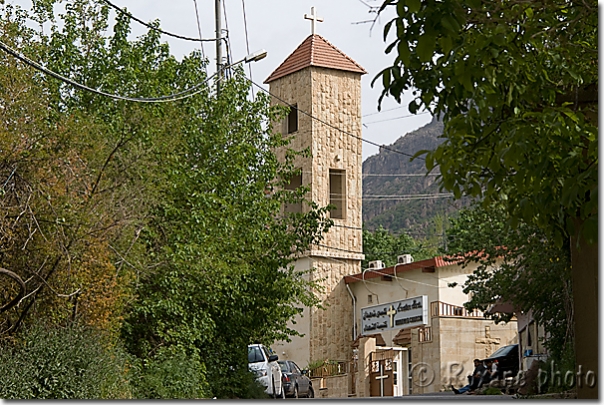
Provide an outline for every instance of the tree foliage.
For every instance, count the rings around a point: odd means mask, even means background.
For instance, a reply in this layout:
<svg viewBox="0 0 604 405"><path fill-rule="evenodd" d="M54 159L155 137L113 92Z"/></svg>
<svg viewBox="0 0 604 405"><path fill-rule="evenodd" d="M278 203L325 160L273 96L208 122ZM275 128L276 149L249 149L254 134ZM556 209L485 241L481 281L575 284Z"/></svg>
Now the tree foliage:
<svg viewBox="0 0 604 405"><path fill-rule="evenodd" d="M315 286L304 280L303 274L293 270L294 255L303 251L320 236L318 227L326 211L313 209L307 214L279 215L283 202L293 197L280 186L289 176L291 162L285 166L277 161L273 149L285 145L285 140L264 123L277 121L279 111L269 107L269 98L259 95L254 102L247 99L249 84L240 78L223 84L219 97L209 101L208 116L220 117L218 122L201 115L187 122L191 130L169 165L172 169L167 175L162 203L156 207L152 220L141 236L146 243L148 256L156 262L152 270L143 275L137 292L140 297L126 323L125 336L133 352L145 358L163 345L173 345L190 350L204 358L214 395L222 397L241 397L237 381L247 369L247 344L254 342L271 343L298 333L286 323L302 311L302 305L312 306L318 302L310 290ZM268 184L277 185L272 193L267 193Z"/></svg>
<svg viewBox="0 0 604 405"><path fill-rule="evenodd" d="M131 392L124 366L128 357L121 347L108 344L101 334L91 329L77 326L65 328L46 328L41 325L32 325L24 329L24 339L6 342L0 346L0 373L2 380L0 387L0 396L4 399L25 399L29 400L52 399L131 399Z"/></svg>
<svg viewBox="0 0 604 405"><path fill-rule="evenodd" d="M549 338L544 342L552 357L557 361L569 359L568 354L573 352L573 315L569 239L566 240L563 247L559 247L538 227L522 222L515 228L510 227L505 208L494 206L486 209L476 203L473 207L459 211L457 218L451 219L451 226L448 232L448 255L463 255L465 265L475 262L479 265L462 286L464 294L470 294L471 300L464 305L469 309L477 308L484 311L492 304L498 302L509 302L525 313L531 312L534 319L543 326ZM495 313L491 316L497 322L510 320L512 315Z"/></svg>
<svg viewBox="0 0 604 405"><path fill-rule="evenodd" d="M369 261L380 260L388 267L395 265L398 261L398 256L404 254L411 254L414 260L421 260L434 257L437 253L437 249L426 243L426 241L417 240L403 232L397 236L380 226L380 227L373 232L363 229L363 251L365 258L362 264L362 269L369 268Z"/></svg>
<svg viewBox="0 0 604 405"><path fill-rule="evenodd" d="M429 169L439 165L442 176L442 185L458 197L464 194L482 199L486 205L495 202L505 202L512 223L520 219L538 224L541 228L553 228L556 241L561 246L566 235L574 235L573 217L581 220L583 234L591 244L597 237L597 87L598 80L597 45L598 7L592 2L544 1L485 1L385 0L381 8L396 6L397 16L385 26L384 39L394 30L395 37L385 50L396 54L393 66L388 67L379 74L384 87L383 96L393 96L400 102L403 91L412 90L416 97L408 106L413 113L423 107L445 120L444 143L432 151L426 151L426 164Z"/></svg>
<svg viewBox="0 0 604 405"><path fill-rule="evenodd" d="M0 334L18 336L18 331L32 324L61 325L80 322L105 331L134 355L132 366L137 372L132 392L155 397L178 395L240 397L253 394L253 376L247 369L246 344L286 339L295 332L286 325L306 306L317 304L312 285L291 266L297 255L319 240L331 221L325 219L326 209L312 205L303 213L281 215L283 202L305 202L304 189L289 193L281 187L294 171L290 160L278 163L273 150L288 145L270 126L286 112L271 105L262 93L250 99L250 85L240 71L221 85L221 94L214 94L197 51L178 62L154 29L131 41L129 17L120 13L113 22L105 2L39 0L29 12L1 2L0 40L51 70L91 88L135 98L159 97L197 86L197 95L177 101L158 103L137 103L109 98L83 90L46 75L9 56L0 59L0 176L2 213L0 217L0 266L19 276L27 288L18 305L0 314ZM17 296L21 284L2 277L0 306ZM44 26L44 30L29 28L32 21ZM52 9L65 7L57 16ZM178 369L180 360L188 364Z"/></svg>

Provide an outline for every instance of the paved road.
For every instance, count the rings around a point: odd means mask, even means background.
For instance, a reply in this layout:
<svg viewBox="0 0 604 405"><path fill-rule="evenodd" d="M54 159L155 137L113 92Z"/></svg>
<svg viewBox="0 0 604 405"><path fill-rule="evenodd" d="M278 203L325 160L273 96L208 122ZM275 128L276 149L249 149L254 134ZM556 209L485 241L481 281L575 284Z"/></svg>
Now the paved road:
<svg viewBox="0 0 604 405"><path fill-rule="evenodd" d="M380 400L401 401L410 400L408 401L426 400L430 401L437 400L454 400L471 401L476 400L480 401L501 400L513 400L514 398L510 395L472 395L462 394L456 395L451 391L442 392L425 394L410 395L399 397L381 397L359 398L347 398L350 400L369 401Z"/></svg>

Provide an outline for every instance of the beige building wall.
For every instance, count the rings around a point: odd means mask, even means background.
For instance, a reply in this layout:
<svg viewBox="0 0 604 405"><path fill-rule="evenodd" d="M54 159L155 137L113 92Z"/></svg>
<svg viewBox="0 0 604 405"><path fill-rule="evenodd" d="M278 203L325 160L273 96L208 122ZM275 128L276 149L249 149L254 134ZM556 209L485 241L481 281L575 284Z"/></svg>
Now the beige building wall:
<svg viewBox="0 0 604 405"><path fill-rule="evenodd" d="M411 342L408 346L410 350L413 369L413 393L432 393L450 389L451 384L457 387L467 384L466 376L473 370L473 358L485 358L501 347L518 342L518 330L516 321L497 324L481 317L459 316L434 316L429 308L427 326L431 328L431 340L420 342L418 329L411 329ZM361 308L423 295L428 295L428 303L439 301L459 307L468 301L468 296L463 293L461 286L477 266L473 265L463 268L456 264L437 268L433 272L420 269L405 270L403 266L397 266L397 277L374 277L348 284L357 300L356 311L357 331L361 335ZM400 330L380 331L387 347L396 346L392 340ZM453 282L459 283L454 289L447 285Z"/></svg>
<svg viewBox="0 0 604 405"><path fill-rule="evenodd" d="M503 346L518 343L518 337L516 320L506 323L496 324L492 321L483 319L451 318L442 317L438 319L440 338L441 379L438 388L442 390L449 389L449 385L461 386L467 383L466 377L474 369L473 362L474 358L484 359Z"/></svg>
<svg viewBox="0 0 604 405"><path fill-rule="evenodd" d="M515 321L503 324L496 325L493 321L479 318L453 317L432 318L432 340L427 342L419 342L417 329L412 331L412 341L410 346L412 355L412 361L415 366L413 393L431 393L450 390L450 386L460 387L467 384L467 376L473 369L473 358L484 359L501 347L517 343L517 326ZM421 376L421 371L425 365L427 371Z"/></svg>
<svg viewBox="0 0 604 405"><path fill-rule="evenodd" d="M281 100L298 107L298 130L290 135L292 142L289 147L295 150L310 148L311 157L296 157L295 168L302 168L302 184L310 187L310 198L321 207L330 205L330 169L345 176L342 181L345 197L344 218L333 218L334 225L325 236L319 246L313 246L303 264L298 264L297 268L313 268L310 277L321 285L321 290L317 292L323 308L304 309L304 316L298 318L292 328L304 334L303 338L292 338L292 342L278 342L272 346L281 358L294 360L299 366L304 367L311 361L322 360L350 360L352 356L352 299L343 281L344 276L361 272L360 263L364 257L362 253L362 180L361 93L360 74L311 66L270 82L270 91ZM285 157L285 150L279 150L276 155L283 161ZM285 134L287 127L284 123L276 126ZM274 97L273 103L283 104ZM303 112L313 115L313 119Z"/></svg>
<svg viewBox="0 0 604 405"><path fill-rule="evenodd" d="M477 265L473 264L463 268L458 265L454 264L449 266L436 268L434 272L425 271L421 269L405 270L400 265L395 277L388 281L382 277L362 279L358 282L349 285L357 301L356 310L357 335L361 334L360 325L361 308L423 295L428 295L428 303L438 301L457 306L461 306L469 300L468 295L463 293L462 287L468 276L476 269ZM387 345L392 345L392 340L400 330L380 332ZM449 283L457 283L456 287L449 287ZM431 315L426 326L431 326Z"/></svg>
<svg viewBox="0 0 604 405"><path fill-rule="evenodd" d="M443 302L460 306L469 300L468 295L464 294L462 290L462 286L465 282L469 274L472 274L477 267L477 264L471 264L462 269L461 266L455 264L445 267L437 268L434 276L438 278L438 300ZM449 287L449 283L457 283L457 287Z"/></svg>
<svg viewBox="0 0 604 405"><path fill-rule="evenodd" d="M438 300L438 281L433 273L422 273L421 269L414 270L397 273L397 278L392 277L392 281L385 281L381 278L370 278L365 280L350 284L350 288L357 300L356 307L356 313L357 335L361 335L361 309L366 307L423 295L428 295L428 303ZM400 330L384 331L381 334L387 346L393 346L392 340Z"/></svg>
<svg viewBox="0 0 604 405"><path fill-rule="evenodd" d="M304 306L302 315L295 318L288 326L299 332L303 336L290 336L291 342L279 341L275 343L271 347L278 356L280 360L293 360L300 368L306 368L310 360L309 354L310 352L310 343L308 338L310 335L310 309ZM312 260L306 256L296 261L295 266L295 271L305 271L312 268Z"/></svg>

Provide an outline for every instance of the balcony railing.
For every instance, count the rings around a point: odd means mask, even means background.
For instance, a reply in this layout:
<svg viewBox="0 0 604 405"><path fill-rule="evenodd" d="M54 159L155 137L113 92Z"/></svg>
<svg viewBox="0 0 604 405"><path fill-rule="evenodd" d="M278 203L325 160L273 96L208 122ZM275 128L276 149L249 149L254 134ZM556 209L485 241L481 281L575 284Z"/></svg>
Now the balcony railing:
<svg viewBox="0 0 604 405"><path fill-rule="evenodd" d="M419 328L418 331L418 341L421 343L427 342L431 342L432 338L431 327L425 327L423 328Z"/></svg>
<svg viewBox="0 0 604 405"><path fill-rule="evenodd" d="M479 318L483 318L484 316L483 312L477 309L469 311L462 306L458 306L446 303L439 301L434 301L430 303L431 313L431 317L462 317Z"/></svg>
<svg viewBox="0 0 604 405"><path fill-rule="evenodd" d="M329 361L315 368L311 368L309 371L309 377L312 378L326 377L329 376L342 375L347 373L347 368L348 362L344 361Z"/></svg>

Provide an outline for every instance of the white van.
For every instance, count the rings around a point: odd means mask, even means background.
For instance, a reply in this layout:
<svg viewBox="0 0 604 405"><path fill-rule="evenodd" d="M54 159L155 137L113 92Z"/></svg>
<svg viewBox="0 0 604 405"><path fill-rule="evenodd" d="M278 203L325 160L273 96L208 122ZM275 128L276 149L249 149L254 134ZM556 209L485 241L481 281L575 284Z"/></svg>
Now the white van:
<svg viewBox="0 0 604 405"><path fill-rule="evenodd" d="M252 344L248 346L248 357L249 369L253 371L256 375L257 380L266 388L265 392L275 398L285 398L285 394L283 387L280 367L277 362L278 358L277 354L270 354L269 350L262 344Z"/></svg>

